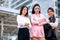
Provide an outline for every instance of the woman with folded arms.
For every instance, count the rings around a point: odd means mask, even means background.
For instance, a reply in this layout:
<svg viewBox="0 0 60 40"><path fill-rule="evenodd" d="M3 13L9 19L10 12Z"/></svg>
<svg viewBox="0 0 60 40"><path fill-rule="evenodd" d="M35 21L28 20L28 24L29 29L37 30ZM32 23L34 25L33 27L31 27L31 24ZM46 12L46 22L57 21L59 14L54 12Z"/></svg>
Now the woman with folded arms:
<svg viewBox="0 0 60 40"><path fill-rule="evenodd" d="M45 40L44 30L43 25L44 23L45 25L46 21L45 17L41 12L39 4L35 4L33 7L32 11L31 20L32 26L30 32L31 40L37 40L35 39L41 40Z"/></svg>
<svg viewBox="0 0 60 40"><path fill-rule="evenodd" d="M48 10L47 10L49 18L48 17L49 23L52 27L52 34L51 38L48 38L48 40L57 40L57 38L55 32L56 27L57 29L58 24L58 20L55 16L54 14L54 10L52 7L48 8Z"/></svg>
<svg viewBox="0 0 60 40"><path fill-rule="evenodd" d="M30 40L29 29L30 25L30 21L28 17L28 8L26 6L22 6L21 10L20 11L20 15L17 16L18 29L19 29L18 34L18 40Z"/></svg>

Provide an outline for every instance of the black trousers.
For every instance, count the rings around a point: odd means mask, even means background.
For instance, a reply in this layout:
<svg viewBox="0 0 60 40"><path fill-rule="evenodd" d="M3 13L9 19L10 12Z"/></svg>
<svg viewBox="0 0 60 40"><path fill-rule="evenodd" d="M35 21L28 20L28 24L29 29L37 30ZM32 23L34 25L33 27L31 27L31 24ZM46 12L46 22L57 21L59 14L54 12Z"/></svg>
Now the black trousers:
<svg viewBox="0 0 60 40"><path fill-rule="evenodd" d="M49 24L45 24L43 25L44 27L44 31L46 40L57 40L56 33L55 35L55 30L51 28L51 25Z"/></svg>
<svg viewBox="0 0 60 40"><path fill-rule="evenodd" d="M30 40L30 37L28 28L19 28L18 35L18 40Z"/></svg>
<svg viewBox="0 0 60 40"><path fill-rule="evenodd" d="M55 30L52 29L52 35L49 39L48 37L47 40L57 40L56 33L55 35Z"/></svg>

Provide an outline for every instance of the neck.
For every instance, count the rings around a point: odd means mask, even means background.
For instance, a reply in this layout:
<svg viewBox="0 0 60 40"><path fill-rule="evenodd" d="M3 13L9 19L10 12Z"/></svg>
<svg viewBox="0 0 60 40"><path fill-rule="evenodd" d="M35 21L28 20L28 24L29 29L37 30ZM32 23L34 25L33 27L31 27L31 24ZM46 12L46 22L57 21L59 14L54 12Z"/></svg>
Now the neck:
<svg viewBox="0 0 60 40"><path fill-rule="evenodd" d="M26 16L24 15L22 14L22 16Z"/></svg>
<svg viewBox="0 0 60 40"><path fill-rule="evenodd" d="M51 17L55 16L53 15L51 16L49 17Z"/></svg>
<svg viewBox="0 0 60 40"><path fill-rule="evenodd" d="M37 15L39 15L39 13L34 13Z"/></svg>

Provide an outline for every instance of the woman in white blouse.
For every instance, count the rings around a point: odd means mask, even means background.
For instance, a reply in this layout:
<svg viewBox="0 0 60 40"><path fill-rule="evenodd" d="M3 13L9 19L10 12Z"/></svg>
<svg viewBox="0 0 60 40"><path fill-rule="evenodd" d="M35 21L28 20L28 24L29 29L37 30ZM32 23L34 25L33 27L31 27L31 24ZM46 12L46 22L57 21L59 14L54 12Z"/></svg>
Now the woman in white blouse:
<svg viewBox="0 0 60 40"><path fill-rule="evenodd" d="M51 38L48 38L48 40L57 40L57 38L55 32L56 27L57 29L58 24L58 20L55 16L54 13L54 9L50 7L51 8L47 8L49 9L47 10L49 18L48 17L49 23L52 27L52 34Z"/></svg>
<svg viewBox="0 0 60 40"><path fill-rule="evenodd" d="M27 18L28 14L28 8L26 6L22 6L21 10L20 11L20 15L17 16L17 22L19 30L18 33L18 40L30 40L29 29L27 28L32 27L30 25L30 21L28 17Z"/></svg>

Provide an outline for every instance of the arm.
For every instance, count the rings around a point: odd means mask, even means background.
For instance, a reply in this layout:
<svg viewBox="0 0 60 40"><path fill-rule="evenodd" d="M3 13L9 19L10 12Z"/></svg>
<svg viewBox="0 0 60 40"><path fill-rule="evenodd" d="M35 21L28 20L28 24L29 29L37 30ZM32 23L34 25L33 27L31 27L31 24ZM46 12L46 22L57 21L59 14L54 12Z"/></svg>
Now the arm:
<svg viewBox="0 0 60 40"><path fill-rule="evenodd" d="M56 28L58 25L58 19L57 17L55 23L49 23L50 25Z"/></svg>
<svg viewBox="0 0 60 40"><path fill-rule="evenodd" d="M31 28L31 23L29 18L28 17L29 28Z"/></svg>
<svg viewBox="0 0 60 40"><path fill-rule="evenodd" d="M35 18L34 20L34 16L32 14L31 19L32 24L39 24L39 20L38 22Z"/></svg>
<svg viewBox="0 0 60 40"><path fill-rule="evenodd" d="M41 25L46 24L47 23L45 19L42 19L40 23L38 24Z"/></svg>
<svg viewBox="0 0 60 40"><path fill-rule="evenodd" d="M20 16L19 14L17 17L17 20L18 28L20 28L20 26L24 26L24 22L23 24Z"/></svg>
<svg viewBox="0 0 60 40"><path fill-rule="evenodd" d="M42 25L47 23L46 17L44 15L40 15L42 16L42 18L39 24L40 25Z"/></svg>

